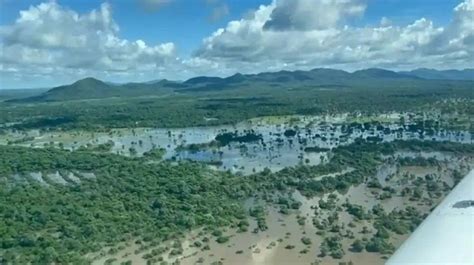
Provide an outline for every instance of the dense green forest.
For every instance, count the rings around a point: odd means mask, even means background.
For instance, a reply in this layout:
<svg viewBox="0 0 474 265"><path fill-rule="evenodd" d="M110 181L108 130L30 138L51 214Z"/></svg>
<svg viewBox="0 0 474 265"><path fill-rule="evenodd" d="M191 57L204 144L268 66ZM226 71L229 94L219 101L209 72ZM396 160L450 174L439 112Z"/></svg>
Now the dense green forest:
<svg viewBox="0 0 474 265"><path fill-rule="evenodd" d="M245 177L211 170L200 164L187 162L174 165L167 162L151 163L155 156L145 156L141 158L131 158L110 154L100 154L87 149L73 152L56 149L36 149L8 146L0 146L0 235L0 253L5 263L87 263L84 254L98 251L107 245L138 239L155 244L167 239L177 237L194 228L201 227L215 228L232 226L240 227L248 217L243 205L244 200L252 196L261 196L282 207L299 208L292 200L273 199L269 194L297 189L306 197L347 188L370 180L379 164L383 162L381 155L393 154L397 150L433 150L473 156L474 146L443 142L398 141L380 144L358 141L352 145L332 149L329 162L315 166L301 165L273 173L268 170ZM57 171L92 172L97 178L81 179L81 183L70 183L66 185L51 183L47 186L33 182L23 183L16 181L15 174L25 174L31 172L52 172ZM365 244L370 251L383 251L386 235L381 234ZM338 172L349 166L355 170L335 177L315 178L328 173ZM390 215L379 213L380 220L389 220ZM251 211L250 215L259 217L258 211ZM385 228L382 222L379 226L380 234ZM260 219L260 227L265 228L264 220ZM334 251L329 244L329 252Z"/></svg>
<svg viewBox="0 0 474 265"><path fill-rule="evenodd" d="M127 127L181 127L230 124L260 116L300 114L307 115L331 114L347 112L357 112L369 114L393 111L430 111L434 109L441 109L446 113L461 115L474 116L473 102L473 81L440 81L399 78L383 79L361 77L355 80L343 78L343 85L334 86L324 81L287 83L283 82L258 81L246 82L229 87L221 82L213 84L213 89L202 89L202 85L192 89L174 89L158 90L154 95L127 97L112 97L103 99L59 101L50 102L36 101L21 103L6 102L0 103L0 123L16 129L49 128L76 129L87 129ZM209 82L201 80L205 85ZM454 126L455 121L450 122Z"/></svg>
<svg viewBox="0 0 474 265"><path fill-rule="evenodd" d="M83 180L79 185L73 185L44 187L40 185L1 185L1 246L5 251L2 256L6 261L25 264L28 260L43 264L54 262L65 263L82 261L85 253L101 249L104 243L115 243L139 236L145 241L165 239L173 235L197 226L227 226L246 216L238 202L233 183L239 179L228 174L211 172L196 164L183 164L179 166L171 166L167 164L148 164L141 160L131 159L116 155L98 155L86 152L68 152L51 149L35 150L20 148L0 147L0 176L9 176L16 172L63 170L93 171L98 177L94 180ZM18 253L22 254L19 259L13 259ZM249 193L242 187L243 196Z"/></svg>

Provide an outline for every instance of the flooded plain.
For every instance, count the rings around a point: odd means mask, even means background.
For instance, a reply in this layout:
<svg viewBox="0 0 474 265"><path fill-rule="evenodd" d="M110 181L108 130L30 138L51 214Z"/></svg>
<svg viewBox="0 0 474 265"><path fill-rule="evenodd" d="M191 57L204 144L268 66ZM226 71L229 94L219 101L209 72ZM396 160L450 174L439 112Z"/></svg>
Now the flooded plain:
<svg viewBox="0 0 474 265"><path fill-rule="evenodd" d="M364 251L356 252L350 250L355 239L369 238L375 234L374 220L359 220L347 212L344 207L345 202L360 206L366 211L380 205L387 213L413 207L422 215L427 215L430 211L445 195L431 199L426 191L420 200L415 201L409 196L402 195L401 191L405 188L415 188L415 179L430 176L439 182L454 186L453 172L457 170L466 171L474 165L474 158L457 157L437 152L410 153L397 153L390 157L384 157L388 162L379 168L374 178L386 180L384 184L395 189L394 196L383 199L379 197L381 190L368 187L367 182L351 187L345 192L334 192L310 198L301 195L299 191L293 191L290 197L301 203L301 208L283 214L275 205L269 204L257 196L244 202L244 206L249 210L253 207L260 206L265 207L265 221L267 229L263 231L258 229L259 225L256 219L250 217L248 231L243 232L235 228L223 228L223 235L229 237L229 241L220 244L208 229L191 231L183 238L179 240L181 255L171 255L173 241L163 242L168 248L161 259L172 264L192 265L196 264L265 265L312 264L328 265L343 262L355 264L383 264L389 255ZM343 238L341 242L344 255L341 259L335 259L329 256L320 257L320 246L328 232L320 230L314 223L314 219L320 221L335 215L338 216L332 224L344 228L338 233ZM137 251L142 245L131 242L116 255L103 254L95 257L94 264L102 264L113 257L120 261L131 260L135 263L145 263L144 255L151 250ZM422 157L436 157L439 162L438 166L401 166L395 162L398 157ZM409 234L392 234L389 241L397 248L408 238ZM334 200L334 208L324 210L318 208L320 201ZM309 242L304 243L302 238L307 238ZM403 182L409 177L409 182ZM199 247L194 243L199 241ZM344 172L351 171L347 168Z"/></svg>
<svg viewBox="0 0 474 265"><path fill-rule="evenodd" d="M413 139L470 143L474 141L473 137L469 132L431 131L421 131L414 128L407 122L404 126L394 122L382 124L348 124L343 122L348 119L346 114L336 116L300 116L279 119L274 117L254 119L246 121L233 125L171 129L149 128L125 129L114 129L107 132L47 132L31 131L27 133L16 134L12 132L0 138L0 144L9 142L20 145L34 147L53 146L73 150L86 146L96 146L112 142L110 152L130 156L140 156L144 153L153 149L160 148L166 150L163 159L176 161L188 160L206 163L218 170L228 170L246 175L261 171L266 168L275 171L299 164L317 165L327 159L326 151L341 145L346 145L352 143L357 139L365 139L376 142L387 142L397 140L409 140ZM222 145L214 145L217 136L225 134L233 134L237 137L254 136L253 141L237 140ZM382 116L385 120L389 119L396 120L397 114Z"/></svg>
<svg viewBox="0 0 474 265"><path fill-rule="evenodd" d="M101 252L88 255L93 264L119 264L130 259L134 264L144 264L153 251L163 264L221 264L242 265L335 264L342 262L357 264L383 264L387 255L371 252L354 252L350 250L355 239L368 239L376 233L373 220L359 220L345 210L347 202L362 207L366 212L380 205L387 213L413 207L420 213L425 214L442 199L449 189L444 189L436 196L423 190L418 200L403 193L406 188L415 189L419 180L432 179L448 187L452 187L456 181L452 177L455 171L464 172L473 167L474 159L438 152L398 152L391 156L383 156L384 162L378 167L375 176L369 176L367 181L359 185L350 187L344 192L334 192L310 198L304 196L295 190L285 195L302 204L299 208L284 212L275 205L264 201L256 196L242 203L249 211L256 206L264 207L266 230L259 229L259 222L254 218L249 218L248 231L240 231L236 228L223 228L222 233L228 240L219 243L209 230L193 230L177 240L161 242L158 246L145 246L143 242L130 241L121 244L113 251L108 247ZM275 171L300 164L317 165L328 161L330 149L343 145L347 145L359 139L375 142L388 142L396 140L419 140L448 141L462 143L474 143L473 135L468 132L421 130L408 121L399 125L400 113L377 118L385 123L348 123L348 115L330 116L309 116L258 118L232 125L170 129L153 128L115 129L104 132L73 131L69 132L42 132L35 130L20 133L12 131L0 136L0 144L10 144L39 148L50 146L72 150L97 147L109 143L108 152L129 156L142 156L145 152L159 148L164 150L162 159L173 161L191 160L204 163L217 170L222 170L247 175L267 169ZM58 185L79 184L82 178L95 178L94 173L64 172L31 172L25 175L11 176L18 182L36 182L42 185ZM320 247L328 233L318 228L320 220L329 220L341 230L336 233L341 237L341 249L345 250L341 259L320 255ZM434 159L438 163L423 166L405 165L398 162L404 158ZM390 237L390 243L397 247L407 238L409 234L395 234ZM350 172L354 169L348 167L342 171L318 177L333 177ZM318 209L320 202L330 200L334 205L329 209ZM382 186L376 189L367 184L374 179ZM218 142L224 135L229 141ZM387 197L386 187L392 192Z"/></svg>

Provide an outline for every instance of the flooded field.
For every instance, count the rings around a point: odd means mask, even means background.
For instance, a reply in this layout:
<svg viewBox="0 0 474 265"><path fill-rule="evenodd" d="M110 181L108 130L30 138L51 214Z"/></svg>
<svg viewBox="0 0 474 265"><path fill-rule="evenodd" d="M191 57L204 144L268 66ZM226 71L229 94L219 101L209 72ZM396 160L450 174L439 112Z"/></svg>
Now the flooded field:
<svg viewBox="0 0 474 265"><path fill-rule="evenodd" d="M130 235L129 240L103 247L100 252L85 255L94 264L120 264L129 260L134 264L222 264L239 265L338 264L382 264L459 180L459 176L474 167L474 157L439 151L398 151L385 156L379 150L376 156L366 157L373 161L355 160L351 155L347 159L369 164L374 167L365 171L364 165L344 164L335 170L322 170L304 182L333 180L346 175L362 176L358 182L346 182L344 188L323 189L319 192L305 193L305 186L288 185L289 189L284 191L274 190L269 194L259 190L240 202L249 216L248 221L229 227L204 227L186 232L166 241L142 241ZM103 132L72 131L68 132L31 130L22 132L9 131L0 136L0 144L16 145L37 148L51 147L72 150L84 150L96 153L114 153L122 156L147 157L143 162L147 165L164 161L197 161L217 170L241 174L243 178L268 169L273 172L299 165L328 165L335 159L336 147L348 145L364 138L368 143L380 143L398 140L426 140L438 142L473 143L472 133L440 130L422 127L409 121L399 122L403 115L393 114L365 119L345 115L270 117L254 119L233 125L171 129L150 128L114 129ZM100 180L93 172L71 171L27 172L1 178L12 187L17 184L28 185L34 183L46 188L80 185L87 179ZM149 156L151 151L157 151L156 156ZM301 172L293 172L295 180ZM359 154L357 149L352 155ZM306 167L310 170L317 167Z"/></svg>
<svg viewBox="0 0 474 265"><path fill-rule="evenodd" d="M453 175L455 171L466 171L474 166L474 159L455 156L438 152L399 152L392 156L385 157L386 161L378 170L374 179L383 180L383 186L394 188L391 196L382 199L383 189L369 187L368 182L351 187L343 193L335 192L308 198L295 191L288 195L302 205L297 209L283 214L279 208L256 196L244 202L246 209L250 211L255 207L262 206L265 210L265 230L260 230L258 220L250 217L248 231L241 231L237 228L226 228L221 230L223 236L229 239L224 242L219 242L214 232L204 229L192 231L180 239L170 241L160 244L161 249L165 246L166 251L160 254L160 260L171 263L176 262L187 265L198 264L223 264L238 265L242 264L259 265L315 264L327 265L342 262L349 264L383 264L389 255L364 251L360 252L351 250L354 240L366 240L376 234L375 219L360 219L349 212L346 203L359 206L367 212L380 206L387 214L412 208L423 217L450 191L446 190L435 196L426 190L422 190L422 196L418 200L402 192L406 188L415 189L421 179L435 179L437 183L445 183L449 186L454 185ZM94 264L100 264L130 260L135 264L145 263L147 253L152 253L154 247L146 248L140 243L129 242L115 255L95 254ZM321 255L321 245L326 237L332 234L339 236L343 256L337 259ZM397 160L407 157L413 158L420 157L435 157L439 165L417 166L402 166ZM389 241L395 248L401 245L408 237L409 233L392 235ZM328 224L332 227L329 232L318 226L328 220L333 220ZM333 203L330 208L323 208L320 201ZM179 249L179 254L173 254L174 249ZM275 193L275 197L281 196Z"/></svg>
<svg viewBox="0 0 474 265"><path fill-rule="evenodd" d="M14 144L35 147L54 146L73 150L86 146L93 147L110 143L110 152L130 156L140 156L144 153L153 149L161 148L165 150L163 158L175 161L188 160L206 163L219 170L229 170L235 173L239 172L246 175L268 168L272 171L277 171L289 166L300 164L317 165L327 159L326 152L332 148L352 143L357 139L365 139L376 142L417 139L422 140L449 141L464 143L470 143L474 140L469 132L429 131L422 131L408 124L400 125L394 121L400 119L401 114L394 113L381 116L377 118L389 123L368 123L362 124L357 123L345 124L350 118L346 115L322 116L273 117L254 119L239 123L233 126L195 127L175 129L158 129L148 128L126 129L115 129L108 132L61 132L41 133L36 130L21 134L12 132L1 138L0 143L5 144L9 142ZM216 145L216 136L233 134L237 140L228 142L224 145ZM239 139L254 136L251 140Z"/></svg>

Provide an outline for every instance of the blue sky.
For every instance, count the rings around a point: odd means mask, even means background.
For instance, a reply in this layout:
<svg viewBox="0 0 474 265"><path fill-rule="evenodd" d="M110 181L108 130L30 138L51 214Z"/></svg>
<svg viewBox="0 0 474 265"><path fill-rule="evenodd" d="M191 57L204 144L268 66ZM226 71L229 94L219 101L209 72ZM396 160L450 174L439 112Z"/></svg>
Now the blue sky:
<svg viewBox="0 0 474 265"><path fill-rule="evenodd" d="M169 41L175 42L180 49L182 56L187 56L199 45L202 39L217 29L225 26L228 21L239 19L248 12L263 4L268 4L272 1L250 0L229 0L225 1L229 8L229 14L216 21L210 21L209 17L212 10L212 4L207 4L205 0L177 0L164 5L154 11L147 11L138 1L130 0L107 1L113 6L114 17L121 29L121 36L127 39L142 39L150 43L157 43ZM375 24L379 22L381 17L384 16L399 24L407 24L420 17L428 17L434 21L443 24L447 24L451 18L451 14L445 10L450 10L460 2L459 0L370 0L366 12L366 17L355 22L360 25ZM18 16L18 11L27 9L31 5L36 5L45 1L39 0L31 1L3 0L0 23L6 25L13 23ZM57 2L80 13L84 13L98 7L105 1L97 0L58 0Z"/></svg>
<svg viewBox="0 0 474 265"><path fill-rule="evenodd" d="M308 69L314 67L332 67L350 70L367 67L383 67L397 69L415 68L419 66L440 68L445 67L461 68L470 66L467 59L472 58L472 50L461 45L450 47L432 57L432 47L446 45L438 43L444 36L455 39L464 38L469 40L473 31L466 27L474 5L472 0L271 0L264 1L250 0L81 0L33 1L0 0L0 44L2 48L0 60L0 88L53 86L89 75L113 81L141 81L160 78L183 79L196 75L227 75L236 72L253 72L284 69ZM87 32L88 22L75 23L72 16L87 17L94 10L102 10L108 29L98 29L111 32L96 36L97 29ZM285 23L294 23L277 28L265 27L266 21L271 20L276 21L286 15ZM20 11L37 15L36 21L30 20L19 23ZM85 38L83 47L77 48L74 44L73 34L78 34ZM92 57L94 51L103 51L105 47L117 51L118 55L108 51L98 55L96 62ZM65 23L50 18L52 11L64 15ZM107 46L104 40L111 37L116 39L115 46ZM6 52L23 54L15 58ZM137 39L146 44L146 48L136 43ZM429 53L432 58L428 60L422 56ZM59 67L68 58L75 59ZM391 45L396 40L400 40L397 47ZM381 38L386 38L387 44L383 46ZM305 17L305 21L299 21L297 17ZM68 28L73 30L68 37ZM81 61L75 57L89 59ZM313 46L314 41L322 43ZM445 62L438 62L445 56ZM118 26L119 30L114 30L114 25ZM363 41L369 35L369 41ZM131 55L126 60L128 51ZM387 57L380 56L385 52Z"/></svg>
<svg viewBox="0 0 474 265"><path fill-rule="evenodd" d="M181 56L187 56L201 43L202 39L220 27L225 26L228 21L238 19L248 11L256 8L261 4L267 4L272 1L241 0L221 1L229 6L229 13L216 21L211 21L210 16L214 5L203 0L178 0L162 5L158 9L150 11L136 0L113 0L109 1L95 0L58 0L57 2L62 5L70 8L80 13L85 13L100 6L103 2L107 2L111 4L113 12L113 16L120 28L120 36L126 39L142 39L148 43L175 42L180 49ZM19 11L27 9L32 5L37 5L46 1L42 0L29 1L19 0L3 0L0 19L0 24L5 25L12 24L18 16Z"/></svg>

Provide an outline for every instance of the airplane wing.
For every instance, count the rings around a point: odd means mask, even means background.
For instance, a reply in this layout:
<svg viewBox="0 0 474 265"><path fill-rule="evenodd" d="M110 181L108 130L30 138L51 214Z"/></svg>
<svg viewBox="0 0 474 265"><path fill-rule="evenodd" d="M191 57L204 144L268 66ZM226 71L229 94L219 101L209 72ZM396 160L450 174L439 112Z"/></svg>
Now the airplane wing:
<svg viewBox="0 0 474 265"><path fill-rule="evenodd" d="M430 264L443 265L474 265L474 170L472 170L450 193L420 225L393 255L386 263L386 265L426 265Z"/></svg>

